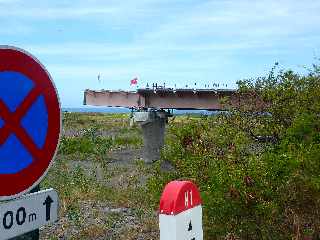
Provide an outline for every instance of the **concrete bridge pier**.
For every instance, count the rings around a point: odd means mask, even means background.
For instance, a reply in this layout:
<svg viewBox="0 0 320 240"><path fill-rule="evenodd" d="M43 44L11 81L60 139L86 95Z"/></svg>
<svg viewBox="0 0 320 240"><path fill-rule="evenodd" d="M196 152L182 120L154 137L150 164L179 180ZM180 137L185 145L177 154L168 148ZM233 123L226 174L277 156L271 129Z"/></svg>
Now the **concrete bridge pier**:
<svg viewBox="0 0 320 240"><path fill-rule="evenodd" d="M143 158L146 163L152 163L160 158L160 153L163 146L164 146L165 128L169 116L173 116L169 113L161 110L156 111L154 110L147 111L141 111L133 113L133 120L138 123L139 123L142 129L144 145L143 150Z"/></svg>

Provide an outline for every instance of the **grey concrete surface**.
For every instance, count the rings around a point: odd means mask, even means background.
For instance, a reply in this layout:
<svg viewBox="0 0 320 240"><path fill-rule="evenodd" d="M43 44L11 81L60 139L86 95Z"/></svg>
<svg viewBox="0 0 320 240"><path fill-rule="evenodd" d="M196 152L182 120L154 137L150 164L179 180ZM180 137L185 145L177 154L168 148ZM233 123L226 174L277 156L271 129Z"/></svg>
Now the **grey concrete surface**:
<svg viewBox="0 0 320 240"><path fill-rule="evenodd" d="M162 118L156 117L151 121L141 124L143 136L144 144L142 156L145 162L147 163L151 163L159 159L161 150L164 145L165 128L166 122L166 118Z"/></svg>

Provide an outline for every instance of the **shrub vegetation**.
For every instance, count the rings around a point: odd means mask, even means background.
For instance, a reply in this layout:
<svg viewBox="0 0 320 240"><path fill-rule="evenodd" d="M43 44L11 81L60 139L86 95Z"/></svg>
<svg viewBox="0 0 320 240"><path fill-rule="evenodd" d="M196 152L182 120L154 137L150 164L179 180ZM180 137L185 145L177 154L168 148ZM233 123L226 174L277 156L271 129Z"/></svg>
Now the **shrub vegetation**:
<svg viewBox="0 0 320 240"><path fill-rule="evenodd" d="M238 102L231 98L223 100L225 105L230 111L216 116L188 120L186 124L171 124L162 157L154 171L154 175L148 182L149 194L156 208L165 183L174 179L192 179L199 187L203 199L205 239L320 239L320 122L319 118L320 110L320 68L315 65L305 76L289 71L277 70L277 63L268 76L255 79L239 81ZM165 161L170 162L176 170L168 172L161 171L161 164Z"/></svg>

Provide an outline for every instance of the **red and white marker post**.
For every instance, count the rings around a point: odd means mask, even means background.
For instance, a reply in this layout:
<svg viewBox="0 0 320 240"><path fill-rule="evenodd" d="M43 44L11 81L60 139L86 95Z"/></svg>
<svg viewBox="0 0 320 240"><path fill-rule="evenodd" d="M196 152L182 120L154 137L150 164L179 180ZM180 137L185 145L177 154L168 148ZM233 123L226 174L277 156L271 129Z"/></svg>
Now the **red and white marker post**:
<svg viewBox="0 0 320 240"><path fill-rule="evenodd" d="M202 217L201 196L195 184L189 181L172 181L166 185L161 197L160 203L159 216L160 236L160 240L203 240Z"/></svg>

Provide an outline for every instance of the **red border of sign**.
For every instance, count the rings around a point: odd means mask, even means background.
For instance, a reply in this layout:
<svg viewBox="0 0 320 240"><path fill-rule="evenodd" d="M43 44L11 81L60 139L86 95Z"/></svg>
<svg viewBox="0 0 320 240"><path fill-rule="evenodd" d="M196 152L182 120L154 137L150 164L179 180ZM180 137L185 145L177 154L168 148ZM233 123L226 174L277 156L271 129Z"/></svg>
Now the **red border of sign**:
<svg viewBox="0 0 320 240"><path fill-rule="evenodd" d="M47 172L52 163L57 151L57 147L60 139L61 123L61 116L60 103L55 85L52 80L50 75L43 65L33 56L25 51L16 47L0 45L0 71L15 71L25 75L33 81L36 87L40 87L41 95L43 95L46 103L48 115L48 130L45 142L42 149L38 151L37 155L29 166L25 169L15 174L0 174L0 200L5 200L15 198L29 191L38 185Z"/></svg>

